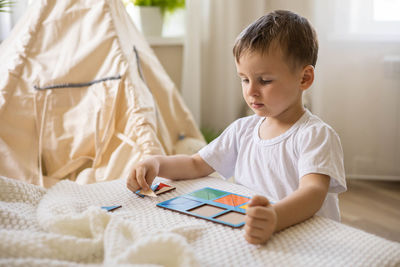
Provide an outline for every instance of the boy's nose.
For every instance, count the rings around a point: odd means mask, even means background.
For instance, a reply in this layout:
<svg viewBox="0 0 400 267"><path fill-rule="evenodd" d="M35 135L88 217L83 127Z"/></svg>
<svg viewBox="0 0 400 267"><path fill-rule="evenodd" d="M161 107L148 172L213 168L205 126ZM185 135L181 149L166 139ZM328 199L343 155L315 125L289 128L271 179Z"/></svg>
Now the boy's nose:
<svg viewBox="0 0 400 267"><path fill-rule="evenodd" d="M248 95L252 96L260 94L259 93L259 91L256 85L252 83L250 83L248 87Z"/></svg>

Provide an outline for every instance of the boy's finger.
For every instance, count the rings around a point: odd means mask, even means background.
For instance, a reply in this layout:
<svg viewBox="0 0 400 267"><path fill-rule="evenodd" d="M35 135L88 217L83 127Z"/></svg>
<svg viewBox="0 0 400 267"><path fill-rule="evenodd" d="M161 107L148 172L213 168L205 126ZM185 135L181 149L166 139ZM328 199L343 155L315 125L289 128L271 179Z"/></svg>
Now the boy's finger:
<svg viewBox="0 0 400 267"><path fill-rule="evenodd" d="M245 233L244 236L244 237L247 241L248 242L251 244L256 244L254 245L260 244L262 243L262 239L260 238L255 237L251 236L250 236Z"/></svg>
<svg viewBox="0 0 400 267"><path fill-rule="evenodd" d="M145 179L147 183L147 184L151 185L153 181L154 180L156 175L155 176L154 172L147 172L145 178ZM149 188L150 190L150 187Z"/></svg>
<svg viewBox="0 0 400 267"><path fill-rule="evenodd" d="M146 172L145 168L143 167L139 167L136 171L137 176L136 174L137 181L140 187L144 190L148 190L150 189L145 178Z"/></svg>
<svg viewBox="0 0 400 267"><path fill-rule="evenodd" d="M134 168L131 173L130 173L128 177L127 182L128 183L131 181L136 181L136 171Z"/></svg>
<svg viewBox="0 0 400 267"><path fill-rule="evenodd" d="M250 226L246 224L244 228L245 233L249 236L262 239L262 237L266 235L264 230L262 229L264 228L260 228L250 227Z"/></svg>
<svg viewBox="0 0 400 267"><path fill-rule="evenodd" d="M252 219L257 219L266 220L270 219L271 215L269 214L271 213L269 209L265 206L252 206L247 208L246 213L247 216L250 217L249 220Z"/></svg>
<svg viewBox="0 0 400 267"><path fill-rule="evenodd" d="M135 191L139 189L139 186L137 182L135 181L137 180L130 180L127 182L127 186L132 190L136 189Z"/></svg>
<svg viewBox="0 0 400 267"><path fill-rule="evenodd" d="M266 216L261 216L257 217L257 215L255 216L252 214L246 214L245 219L245 225L246 225L253 228L263 229L265 228L268 221L268 217Z"/></svg>
<svg viewBox="0 0 400 267"><path fill-rule="evenodd" d="M138 190L139 186L138 185L136 186L131 183L128 182L127 185L127 187L130 191L135 192Z"/></svg>
<svg viewBox="0 0 400 267"><path fill-rule="evenodd" d="M258 195L254 196L251 200L248 205L249 207L256 206L268 206L269 204L269 200L266 198L262 196Z"/></svg>
<svg viewBox="0 0 400 267"><path fill-rule="evenodd" d="M129 190L130 188L130 190L135 192L135 191L139 189L139 186L136 180L136 171L134 168L133 170L130 174L127 180L127 186Z"/></svg>

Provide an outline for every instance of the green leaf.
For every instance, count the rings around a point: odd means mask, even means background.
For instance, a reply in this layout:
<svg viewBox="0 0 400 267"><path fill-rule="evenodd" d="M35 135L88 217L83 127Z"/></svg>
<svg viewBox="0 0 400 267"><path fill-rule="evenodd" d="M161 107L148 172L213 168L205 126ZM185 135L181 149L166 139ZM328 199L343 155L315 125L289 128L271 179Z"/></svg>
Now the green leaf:
<svg viewBox="0 0 400 267"><path fill-rule="evenodd" d="M207 143L209 143L219 136L223 131L224 130L216 130L210 127L201 127L201 132Z"/></svg>
<svg viewBox="0 0 400 267"><path fill-rule="evenodd" d="M0 0L0 12L12 12L8 9L5 8L12 7L15 3L15 1L4 0Z"/></svg>
<svg viewBox="0 0 400 267"><path fill-rule="evenodd" d="M185 0L126 0L124 1L132 2L134 5L139 6L159 6L164 14L167 10L169 12L173 12L177 9L186 7L185 6Z"/></svg>

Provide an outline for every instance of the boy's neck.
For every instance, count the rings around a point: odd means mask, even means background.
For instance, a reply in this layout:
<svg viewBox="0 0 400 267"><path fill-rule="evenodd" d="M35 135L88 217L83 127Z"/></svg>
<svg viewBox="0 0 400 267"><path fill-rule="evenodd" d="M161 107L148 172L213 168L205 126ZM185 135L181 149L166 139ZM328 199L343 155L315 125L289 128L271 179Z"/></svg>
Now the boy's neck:
<svg viewBox="0 0 400 267"><path fill-rule="evenodd" d="M259 135L261 139L266 140L274 138L284 133L300 119L305 112L305 108L302 106L293 110L289 110L283 113L276 117L266 117L260 126L259 131Z"/></svg>

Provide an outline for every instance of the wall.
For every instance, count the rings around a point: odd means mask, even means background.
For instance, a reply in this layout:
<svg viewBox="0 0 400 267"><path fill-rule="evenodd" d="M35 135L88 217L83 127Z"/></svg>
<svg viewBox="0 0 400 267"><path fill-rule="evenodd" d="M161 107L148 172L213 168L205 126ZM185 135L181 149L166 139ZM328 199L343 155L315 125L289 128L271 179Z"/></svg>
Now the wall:
<svg viewBox="0 0 400 267"><path fill-rule="evenodd" d="M389 55L400 55L400 46L393 43L365 42L353 40L342 42L334 42L324 47L329 53L321 53L315 88L312 101L315 112L334 127L340 135L344 149L346 171L348 178L395 179L400 180L400 85L399 78L386 77L384 58Z"/></svg>
<svg viewBox="0 0 400 267"><path fill-rule="evenodd" d="M183 48L183 44L155 44L151 46L162 65L178 89L179 90L181 89L182 73Z"/></svg>
<svg viewBox="0 0 400 267"><path fill-rule="evenodd" d="M335 128L341 138L345 157L346 178L380 179L387 180L400 180L400 61L391 65L386 59L400 58L400 29L397 36L382 35L378 33L362 34L355 31L351 32L351 20L355 20L355 16L350 16L346 22L346 10L351 10L350 6L337 7L339 1L334 1L329 4L317 5L315 11L316 26L320 39L320 50L316 73L316 79L312 95L312 103L313 111ZM368 7L359 10L363 15L368 14ZM368 5L368 1L363 1L363 5ZM358 1L348 1L353 3Z"/></svg>

